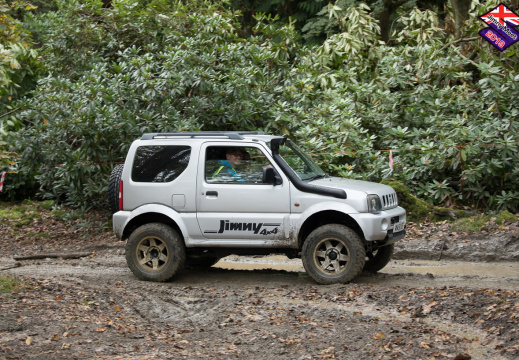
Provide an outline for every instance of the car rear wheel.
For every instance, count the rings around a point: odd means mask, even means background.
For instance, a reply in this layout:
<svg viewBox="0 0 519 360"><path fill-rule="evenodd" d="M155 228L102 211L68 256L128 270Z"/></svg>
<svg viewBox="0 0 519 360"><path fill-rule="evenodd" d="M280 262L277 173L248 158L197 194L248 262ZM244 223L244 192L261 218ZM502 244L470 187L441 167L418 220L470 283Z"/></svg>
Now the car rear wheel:
<svg viewBox="0 0 519 360"><path fill-rule="evenodd" d="M367 254L367 259L363 270L370 272L375 273L384 268L390 261L394 251L394 243L389 245L381 246L376 250L372 252Z"/></svg>
<svg viewBox="0 0 519 360"><path fill-rule="evenodd" d="M142 280L159 282L170 280L177 272L183 268L186 260L186 254L184 242L175 230L167 225L159 223L150 223L137 228L131 235L126 245L126 258L128 266L136 277Z"/></svg>

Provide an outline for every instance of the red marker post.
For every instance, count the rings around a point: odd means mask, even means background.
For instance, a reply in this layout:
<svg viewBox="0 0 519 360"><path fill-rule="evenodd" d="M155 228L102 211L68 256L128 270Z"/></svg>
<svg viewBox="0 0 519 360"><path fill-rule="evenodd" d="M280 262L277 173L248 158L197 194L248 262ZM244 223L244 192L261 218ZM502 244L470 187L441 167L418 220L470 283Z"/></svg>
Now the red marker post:
<svg viewBox="0 0 519 360"><path fill-rule="evenodd" d="M0 184L0 192L3 192L4 179L5 179L6 172L5 171L1 173Z"/></svg>

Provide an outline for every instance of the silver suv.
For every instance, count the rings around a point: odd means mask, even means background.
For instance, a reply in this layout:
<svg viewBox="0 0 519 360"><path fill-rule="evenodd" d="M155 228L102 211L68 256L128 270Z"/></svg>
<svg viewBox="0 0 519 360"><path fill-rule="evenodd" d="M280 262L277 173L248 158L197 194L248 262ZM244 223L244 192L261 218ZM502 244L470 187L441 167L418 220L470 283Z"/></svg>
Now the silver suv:
<svg viewBox="0 0 519 360"><path fill-rule="evenodd" d="M110 178L108 195L113 214L113 230L121 240L126 240L126 258L129 268L139 279L153 281L167 281L186 265L212 266L221 258L231 254L244 255L264 255L281 252L290 258L301 258L307 273L319 284L345 283L351 281L364 270L375 272L385 267L392 257L394 242L406 236L406 211L398 205L397 195L391 187L381 184L327 176L296 144L287 138L256 132L182 132L145 134L131 145L125 163L116 167Z"/></svg>

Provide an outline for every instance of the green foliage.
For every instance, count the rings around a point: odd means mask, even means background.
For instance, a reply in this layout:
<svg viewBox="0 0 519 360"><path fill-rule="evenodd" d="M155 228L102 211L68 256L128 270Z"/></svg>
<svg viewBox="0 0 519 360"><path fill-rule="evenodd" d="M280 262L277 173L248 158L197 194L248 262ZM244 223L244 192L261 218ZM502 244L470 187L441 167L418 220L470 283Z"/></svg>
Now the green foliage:
<svg viewBox="0 0 519 360"><path fill-rule="evenodd" d="M255 17L257 13L272 14L276 14L283 23L291 21L295 21L296 30L299 30L328 3L326 0L266 0L262 1L248 0L230 0L226 1L231 8L241 13L240 26L239 31L244 37L253 34L253 28L257 25Z"/></svg>
<svg viewBox="0 0 519 360"><path fill-rule="evenodd" d="M84 216L84 213L78 211L74 211L69 208L70 209L59 208L57 208L53 210L52 209L51 214L56 220L61 221L72 221L80 219Z"/></svg>
<svg viewBox="0 0 519 360"><path fill-rule="evenodd" d="M36 52L30 48L28 31L24 28L23 24L20 20L16 18L17 13L23 13L36 9L30 2L14 1L9 5L5 0L0 0L0 115L3 115L7 104L14 98L21 94L23 95L29 90L33 88L33 73L31 67L35 64Z"/></svg>
<svg viewBox="0 0 519 360"><path fill-rule="evenodd" d="M0 172L5 171L13 172L18 154L9 150L7 141L11 136L11 131L19 130L21 123L17 113L19 109L17 101L28 94L35 87L38 70L37 53L31 46L29 42L29 34L19 19L27 12L36 9L33 5L26 1L13 1L9 4L4 0L0 0Z"/></svg>
<svg viewBox="0 0 519 360"><path fill-rule="evenodd" d="M58 199L69 205L87 204L102 207L105 202L103 194L106 183L106 175L116 162L122 162L131 141L145 132L162 131L232 129L256 129L264 126L264 119L272 116L270 107L279 82L287 68L286 62L273 47L257 41L245 42L234 34L232 13L226 16L216 13L189 13L185 8L175 8L154 17L166 23L162 25L158 43L147 39L144 48L133 46L116 53L116 58L97 59L97 55L88 58L89 68L79 72L86 57L72 58L70 67L60 69L69 76L48 76L40 81L38 95L31 102L30 109L22 114L31 120L33 125L20 132L15 142L19 149L32 148L22 154L21 165L42 164L33 168L45 198ZM118 25L143 22L149 18L148 12L120 11L119 16L125 16ZM114 14L92 10L98 18L86 16L87 20L98 22L111 19ZM64 8L65 18L69 12L76 13L77 9ZM129 32L127 41L134 41L136 34ZM79 42L86 35L78 32ZM126 41L120 32L120 42ZM51 58L51 63L60 61ZM78 68L73 66L77 60Z"/></svg>
<svg viewBox="0 0 519 360"><path fill-rule="evenodd" d="M193 130L263 130L296 138L332 175L377 181L392 178L431 204L449 207L455 203L515 212L519 211L519 180L517 106L519 86L516 46L500 54L476 37L454 40L433 11L413 8L410 0L398 15L389 44L379 41L379 26L370 8L353 0L304 10L316 15L306 26L302 37L297 28L304 27L288 15L281 21L266 11L255 16L254 36L240 38L240 12L199 0L183 6L182 2L125 0L113 2L107 10L99 0L57 0L56 8L25 15L24 28L32 32L46 75L40 78L34 94L18 104L17 118L1 131L11 131L8 151L22 155L16 164L3 164L18 172L10 177L9 194L24 194L38 186L42 197L78 207L105 207L104 191L112 166L123 161L130 142L145 132ZM463 29L473 35L484 25L476 18L491 6L475 1L471 18ZM422 217L425 205L415 208L409 193L410 216ZM394 153L394 169L388 168L389 149ZM313 37L315 46L302 45Z"/></svg>
<svg viewBox="0 0 519 360"><path fill-rule="evenodd" d="M30 77L33 73L29 65L36 59L36 52L30 49L26 44L20 43L14 43L6 45L0 44L0 99L1 103L5 104L11 101L15 97L21 93L25 93L27 89L32 87L32 83ZM3 105L1 109L5 109Z"/></svg>
<svg viewBox="0 0 519 360"><path fill-rule="evenodd" d="M354 68L357 73L363 73L369 70L373 64L372 61L376 59L377 53L371 50L379 43L377 36L380 30L377 22L367 13L371 10L367 5L361 4L357 7L351 7L344 9L335 5L329 4L328 9L329 18L333 20L337 25L339 29L338 33L330 35L318 49L317 52L316 62L320 68L330 69L341 68L346 66L350 69Z"/></svg>
<svg viewBox="0 0 519 360"><path fill-rule="evenodd" d="M401 46L390 46L374 43L370 49L371 57L361 57L370 60L363 65L356 63L354 57L345 63L336 62L336 55L326 51L325 44L318 50L319 58L313 63L330 64L344 68L320 76L332 81L321 82L321 87L327 87L345 102L350 101L354 110L349 116L360 120L359 127L369 134L371 153L362 148L343 149L340 145L325 149L329 153L344 153L346 157L333 156L331 169L340 175L353 177L357 176L375 180L391 176L409 186L413 192L435 204L450 205L457 200L491 208L506 208L513 211L518 211L518 194L516 184L518 179L517 146L519 142L517 124L512 119L518 114L513 100L519 96L516 69L509 69L509 61L498 57L489 62L480 60L477 64L464 56L457 47L445 42L443 33L438 30L424 32L418 21L408 22ZM392 174L387 164L388 152L377 152L378 149L394 150L395 168ZM408 18L424 17L434 25L434 16L430 13L424 14L415 10L415 16L412 11ZM327 119L329 129L333 120Z"/></svg>
<svg viewBox="0 0 519 360"><path fill-rule="evenodd" d="M8 143L0 140L0 169L3 169L12 167L16 163L15 160L17 156L17 154L9 151L7 147Z"/></svg>
<svg viewBox="0 0 519 360"><path fill-rule="evenodd" d="M437 14L429 10L422 11L417 8L411 9L411 11L397 19L396 24L397 30L392 34L394 41L400 44L410 44L419 46L423 46L436 39L445 35L444 30L438 27L438 19Z"/></svg>

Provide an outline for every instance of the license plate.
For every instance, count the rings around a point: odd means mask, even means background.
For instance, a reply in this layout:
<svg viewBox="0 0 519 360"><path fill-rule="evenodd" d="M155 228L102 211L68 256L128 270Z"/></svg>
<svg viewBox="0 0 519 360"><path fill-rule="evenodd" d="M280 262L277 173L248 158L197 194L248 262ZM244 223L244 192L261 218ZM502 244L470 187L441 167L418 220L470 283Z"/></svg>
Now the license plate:
<svg viewBox="0 0 519 360"><path fill-rule="evenodd" d="M402 231L405 229L405 222L403 221L396 223L393 226L393 231L394 233Z"/></svg>

